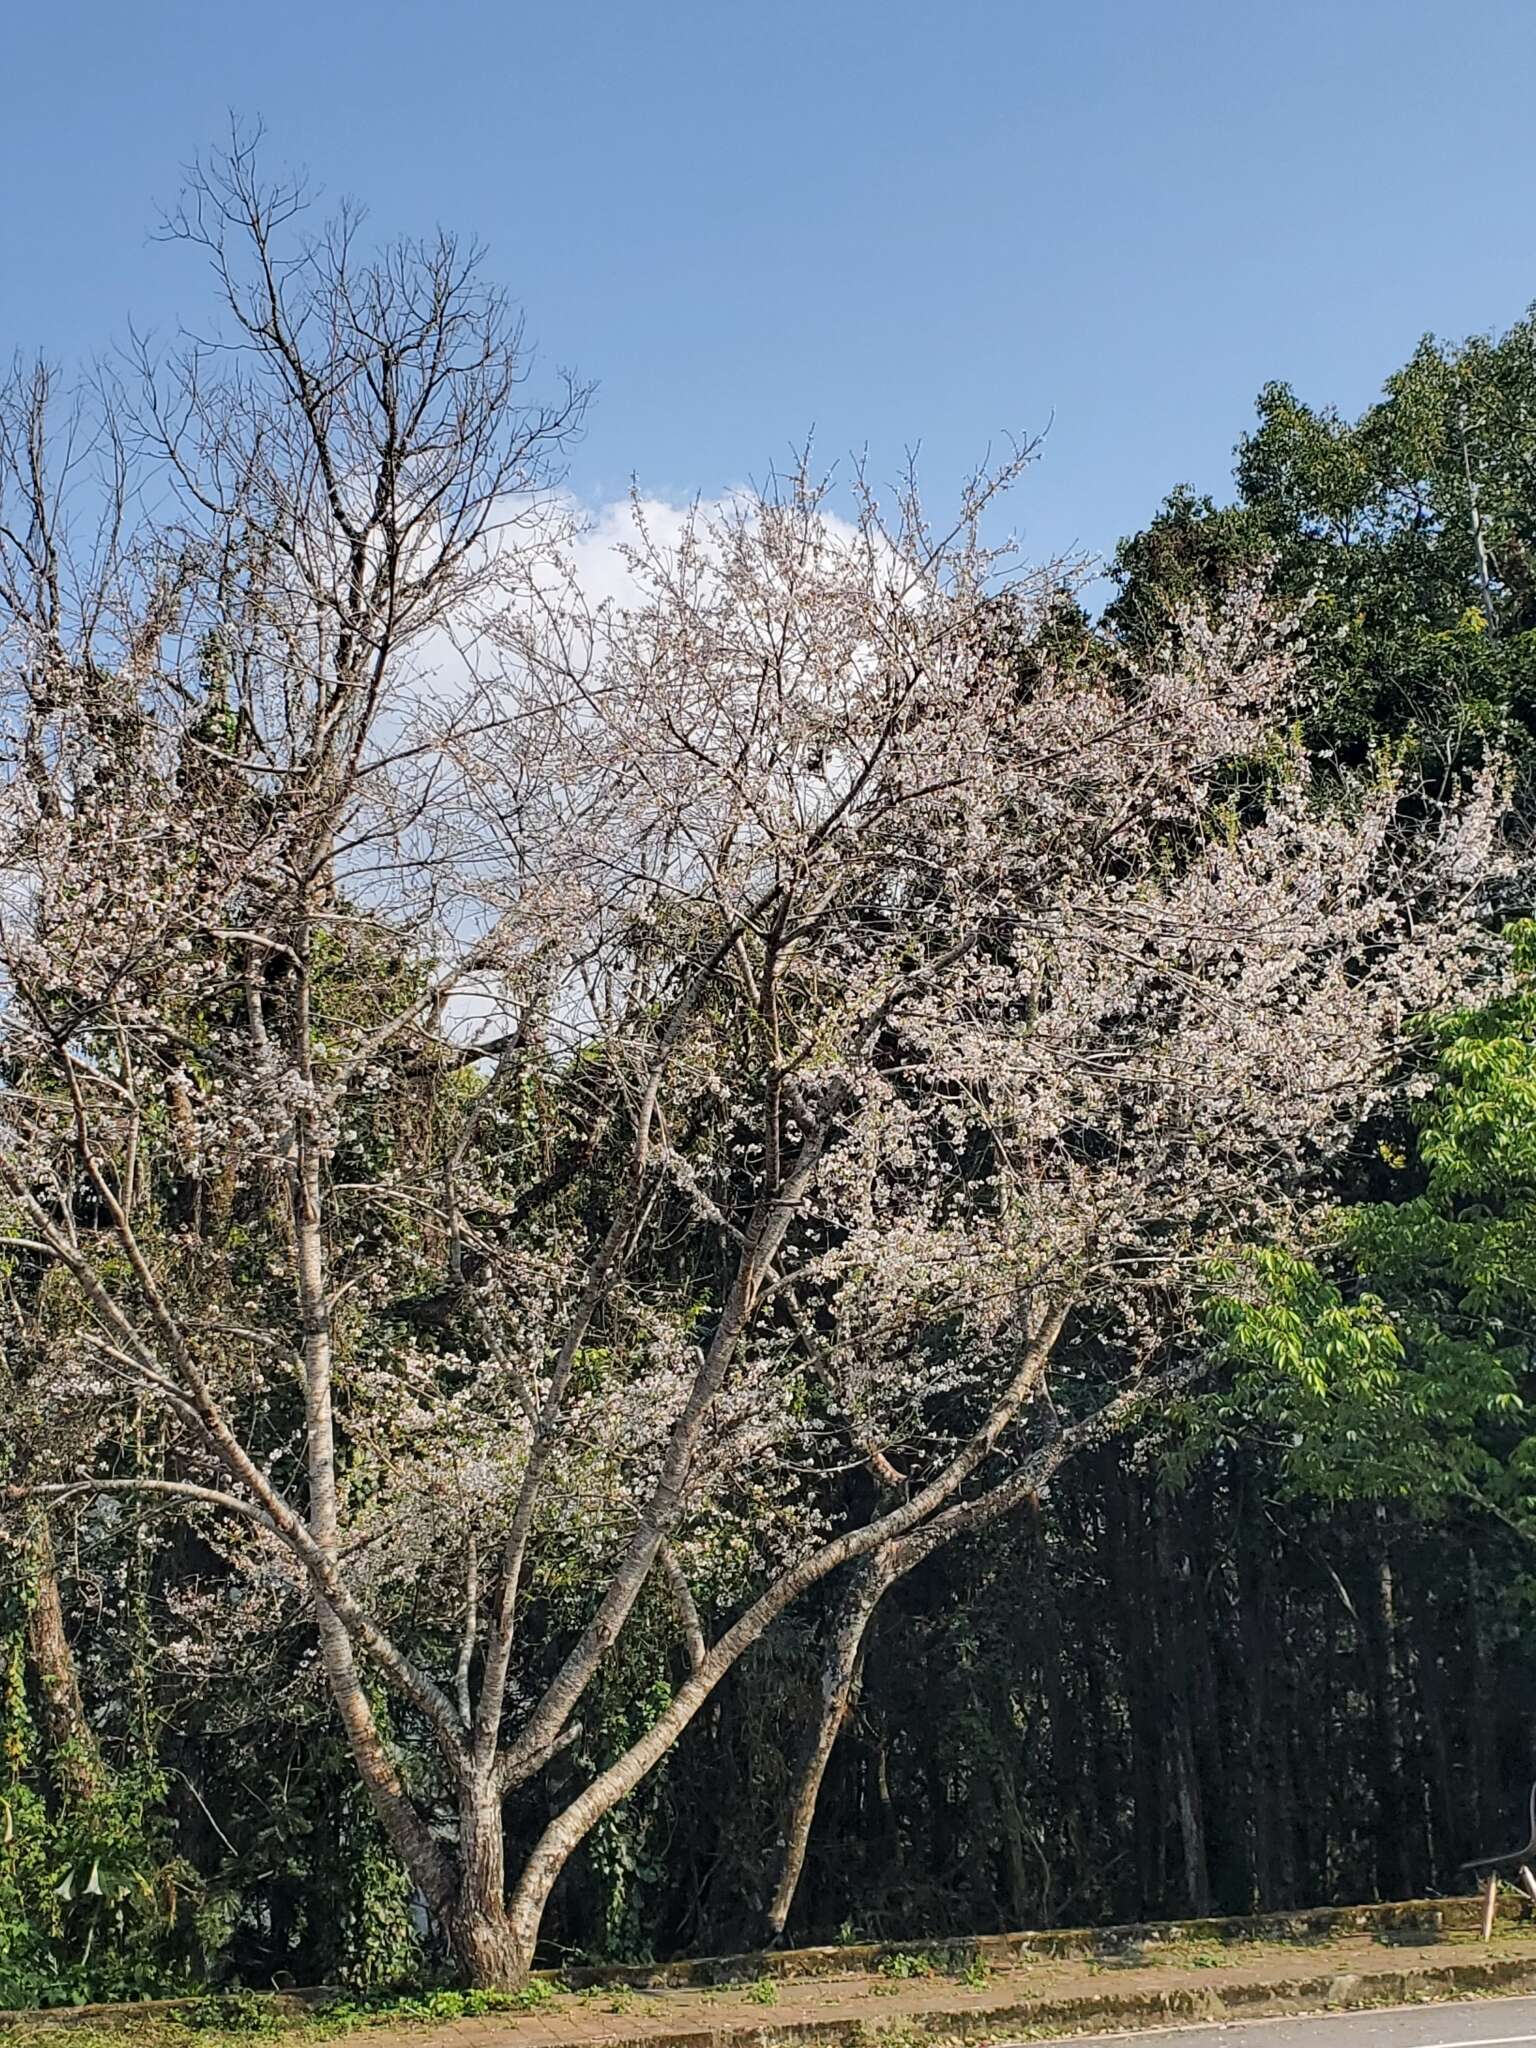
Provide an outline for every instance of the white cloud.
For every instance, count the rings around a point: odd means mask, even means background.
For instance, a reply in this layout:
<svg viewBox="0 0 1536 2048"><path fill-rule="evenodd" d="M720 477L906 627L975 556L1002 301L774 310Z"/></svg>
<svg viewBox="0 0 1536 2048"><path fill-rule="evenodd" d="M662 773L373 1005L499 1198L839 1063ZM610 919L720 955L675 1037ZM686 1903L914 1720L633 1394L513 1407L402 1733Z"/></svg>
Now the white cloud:
<svg viewBox="0 0 1536 2048"><path fill-rule="evenodd" d="M713 520L751 502L754 494L744 489L683 503L642 496L611 501L591 509L570 498L564 506L573 523L574 537L566 550L582 591L594 607L607 601L622 609L642 595L625 561L623 549L639 545L642 526L653 546L662 552L680 543L691 521L706 529ZM857 527L837 515L823 510L820 520L830 538L850 543L857 538Z"/></svg>

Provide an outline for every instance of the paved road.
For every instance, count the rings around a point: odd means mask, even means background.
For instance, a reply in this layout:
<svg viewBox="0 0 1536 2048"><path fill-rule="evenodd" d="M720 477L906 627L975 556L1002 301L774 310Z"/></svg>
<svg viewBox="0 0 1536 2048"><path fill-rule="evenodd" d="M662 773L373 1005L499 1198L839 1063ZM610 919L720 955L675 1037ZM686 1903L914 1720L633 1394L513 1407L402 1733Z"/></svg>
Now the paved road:
<svg viewBox="0 0 1536 2048"><path fill-rule="evenodd" d="M1070 2048L1095 2048L1095 2042L1168 2041L1173 2036L1195 2043L1208 2038L1218 2048L1284 2048L1514 2048L1514 2044L1536 2044L1536 1997L1511 1997L1396 2009L1372 2010L1149 2030L1075 2040Z"/></svg>

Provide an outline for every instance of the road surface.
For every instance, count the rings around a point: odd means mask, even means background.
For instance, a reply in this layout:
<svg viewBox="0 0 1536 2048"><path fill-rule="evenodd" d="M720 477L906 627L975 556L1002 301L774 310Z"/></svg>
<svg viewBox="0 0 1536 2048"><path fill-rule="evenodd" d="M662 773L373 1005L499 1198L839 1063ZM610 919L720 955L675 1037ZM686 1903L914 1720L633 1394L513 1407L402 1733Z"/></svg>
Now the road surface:
<svg viewBox="0 0 1536 2048"><path fill-rule="evenodd" d="M1167 2042L1172 2035L1194 2046L1209 2037L1210 2048L1523 2048L1536 2048L1536 1997L1509 1997L1421 2006L1220 2023L1074 2038L1070 2048L1096 2048L1096 2043Z"/></svg>

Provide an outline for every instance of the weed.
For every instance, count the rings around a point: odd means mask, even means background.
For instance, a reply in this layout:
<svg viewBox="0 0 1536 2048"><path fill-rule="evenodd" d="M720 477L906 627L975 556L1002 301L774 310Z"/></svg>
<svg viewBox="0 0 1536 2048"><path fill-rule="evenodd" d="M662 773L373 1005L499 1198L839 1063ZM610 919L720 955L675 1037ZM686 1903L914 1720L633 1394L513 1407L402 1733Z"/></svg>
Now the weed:
<svg viewBox="0 0 1536 2048"><path fill-rule="evenodd" d="M1164 1963L1177 1968L1210 1969L1224 1967L1231 1959L1229 1952L1219 1945L1197 1943L1185 1940L1168 1942L1137 1955L1136 1962Z"/></svg>
<svg viewBox="0 0 1536 2048"><path fill-rule="evenodd" d="M513 1991L463 1990L443 1987L410 1994L392 1994L361 2000L340 1999L323 2008L318 2018L324 2032L347 2032L361 2026L399 2020L415 2020L440 2023L501 2013L529 2013L547 2008L558 1995L557 1987L546 1978L532 1978Z"/></svg>
<svg viewBox="0 0 1536 2048"><path fill-rule="evenodd" d="M228 2033L270 2034L278 2031L283 2023L269 2000L247 1989L199 1998L184 2015L186 2025L201 2032L216 2030Z"/></svg>
<svg viewBox="0 0 1536 2048"><path fill-rule="evenodd" d="M895 1950L883 1956L877 1966L879 1974L890 1979L901 1981L929 1978L935 1974L935 1960L930 1952L919 1950Z"/></svg>
<svg viewBox="0 0 1536 2048"><path fill-rule="evenodd" d="M629 1987L622 1985L599 1985L589 1987L578 1994L581 2003L615 2014L625 2014L633 2011L638 2002L634 1993Z"/></svg>

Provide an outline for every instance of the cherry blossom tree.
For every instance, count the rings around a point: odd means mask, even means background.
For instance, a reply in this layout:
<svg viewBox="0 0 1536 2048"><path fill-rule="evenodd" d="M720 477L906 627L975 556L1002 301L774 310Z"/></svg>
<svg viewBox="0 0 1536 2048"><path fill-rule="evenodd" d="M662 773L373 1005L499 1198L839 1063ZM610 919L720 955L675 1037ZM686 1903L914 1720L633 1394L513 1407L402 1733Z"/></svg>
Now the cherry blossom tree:
<svg viewBox="0 0 1536 2048"><path fill-rule="evenodd" d="M1388 778L1322 803L1285 732L1302 658L1251 590L1132 672L1036 647L1033 588L982 542L983 514L1015 466L969 487L952 528L858 486L846 521L806 469L656 539L637 515L629 603L591 607L572 568L552 466L580 399L529 409L517 325L454 242L361 255L355 218L297 241L299 192L265 185L243 147L197 177L172 231L209 254L235 343L140 371L86 447L106 451L109 517L80 538L35 384L11 395L0 574L5 613L0 1175L9 1241L69 1303L38 1366L29 1502L136 1492L199 1518L261 1597L302 1605L361 1781L468 1980L508 1985L529 1969L549 1893L581 1841L661 1761L750 1647L833 1573L882 1575L1038 1485L1048 1445L1161 1397L1213 1254L1285 1219L1392 1083L1409 1019L1477 977L1480 895L1497 860L1497 777L1440 811L1405 810ZM642 1733L571 1792L565 1773L587 1697L627 1632L660 1606L674 1618L676 1681ZM150 1403L164 1434L160 1469L114 1476L100 1456L119 1397ZM508 1846L507 1802L542 1780L547 1819ZM1080 1360L1097 1348L1119 1375L1085 1384Z"/></svg>

